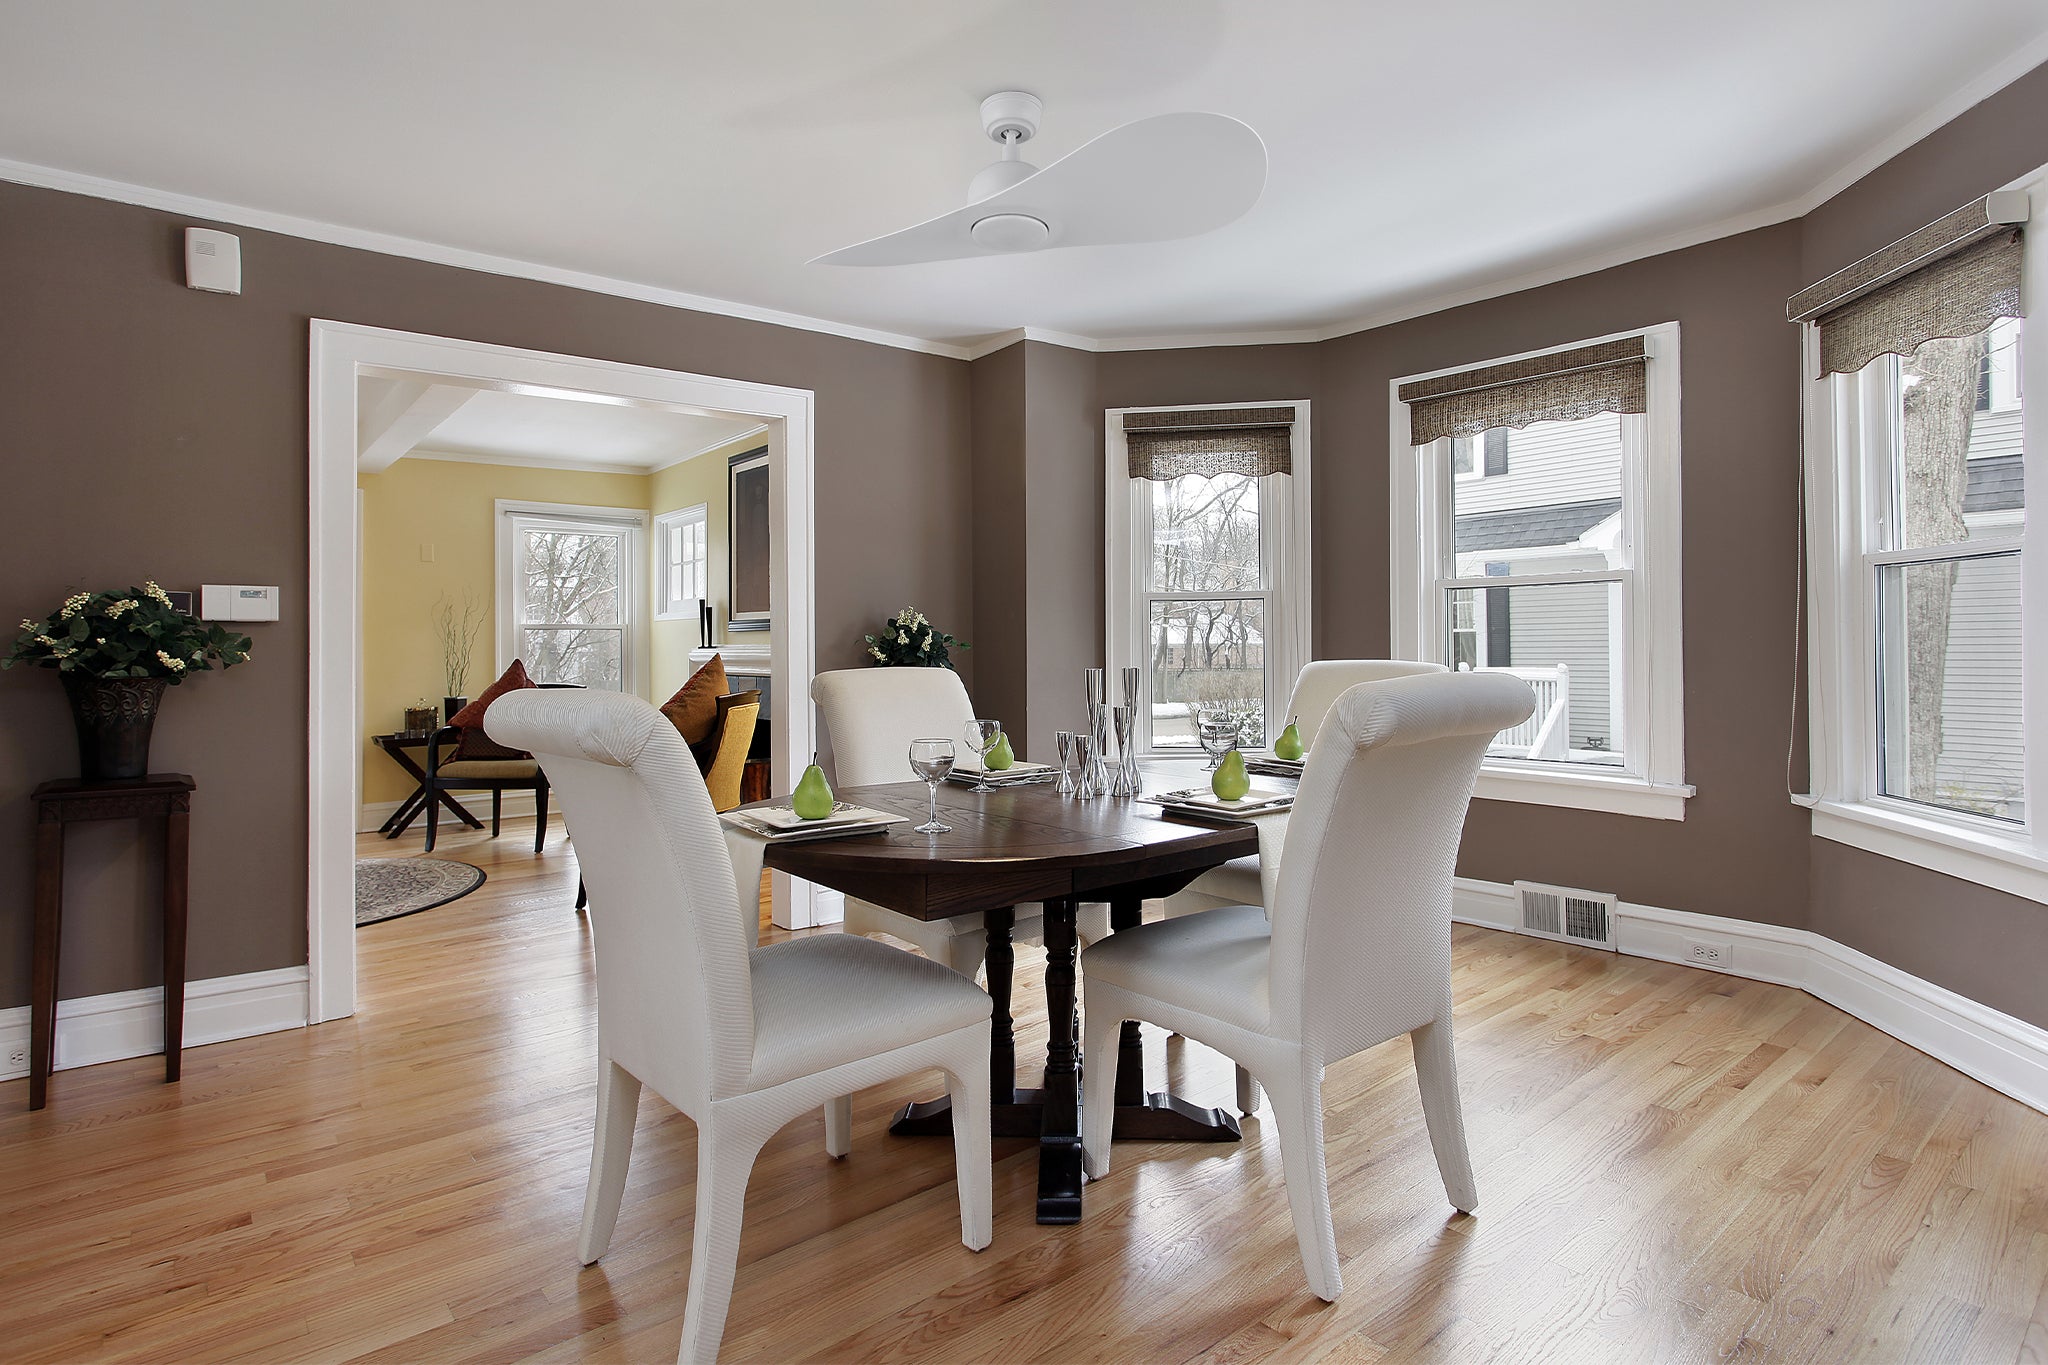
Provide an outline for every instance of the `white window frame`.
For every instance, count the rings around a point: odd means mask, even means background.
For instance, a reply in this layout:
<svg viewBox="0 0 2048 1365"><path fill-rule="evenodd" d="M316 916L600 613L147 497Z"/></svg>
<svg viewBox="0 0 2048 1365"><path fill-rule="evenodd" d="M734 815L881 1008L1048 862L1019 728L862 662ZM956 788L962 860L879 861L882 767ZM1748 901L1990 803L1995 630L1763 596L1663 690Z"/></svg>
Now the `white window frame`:
<svg viewBox="0 0 2048 1365"><path fill-rule="evenodd" d="M653 535L655 582L653 620L699 620L699 603L707 597L708 555L708 504L698 504L659 515L653 521ZM693 525L698 528L694 572L698 592L694 594L671 594L670 583L676 564L671 545L675 531Z"/></svg>
<svg viewBox="0 0 2048 1365"><path fill-rule="evenodd" d="M1126 413L1291 407L1291 473L1265 476L1259 483L1263 590L1173 595L1178 597L1264 599L1267 741L1270 746L1300 670L1310 657L1312 621L1311 500L1311 406L1308 400L1122 407L1106 411L1106 454L1105 659L1112 681L1123 666L1143 666L1148 656L1146 637L1150 602L1161 595L1141 592L1151 553L1151 481L1131 479L1123 421ZM1185 749L1158 750L1146 748L1147 757L1188 757L1200 751ZM1151 707L1149 676L1142 685L1141 707Z"/></svg>
<svg viewBox="0 0 2048 1365"><path fill-rule="evenodd" d="M1501 587L1501 579L1457 579L1450 537L1455 484L1448 437L1421 447L1410 445L1410 407L1398 398L1401 384L1636 336L1645 339L1648 410L1639 423L1624 422L1622 535L1628 543L1628 568L1516 577L1515 583L1610 581L1621 583L1616 639L1623 684L1616 694L1625 767L1614 769L1521 758L1487 757L1474 794L1482 798L1577 808L1649 818L1680 820L1695 789L1684 781L1679 324L1673 322L1393 379L1389 385L1390 423L1391 647L1396 657L1448 664L1447 588L1462 586Z"/></svg>
<svg viewBox="0 0 2048 1365"><path fill-rule="evenodd" d="M625 618L621 635L621 692L644 697L647 689L644 637L648 596L646 541L649 513L640 509L532 502L498 499L495 504L496 594L495 654L500 673L516 658L519 533L529 527L563 531L625 532L625 561L621 566Z"/></svg>
<svg viewBox="0 0 2048 1365"><path fill-rule="evenodd" d="M1882 795L1878 732L1876 570L1878 563L1927 558L1925 551L1885 551L1881 538L1890 483L1874 478L1875 442L1863 440L1863 405L1883 398L1869 376L1813 378L1819 369L1819 330L1810 322L1802 328L1803 436L1809 551L1809 766L1812 793L1792 798L1811 809L1814 835L2048 904L2048 822L2040 818L2041 803L2048 800L2048 743L2029 744L2023 762L2029 815L2021 825ZM2022 535L2001 544L2022 554L2022 726L2026 735L2048 735L2048 637L2038 604L2048 600L2048 551L2037 538L2038 513L2029 510ZM2030 197L2021 310L2038 323L2022 350L2021 392L2048 393L2048 348L2041 333L2048 322L2048 165L2001 188L2026 190ZM2048 415L2037 402L2022 415L2023 471L2029 491L2048 488Z"/></svg>

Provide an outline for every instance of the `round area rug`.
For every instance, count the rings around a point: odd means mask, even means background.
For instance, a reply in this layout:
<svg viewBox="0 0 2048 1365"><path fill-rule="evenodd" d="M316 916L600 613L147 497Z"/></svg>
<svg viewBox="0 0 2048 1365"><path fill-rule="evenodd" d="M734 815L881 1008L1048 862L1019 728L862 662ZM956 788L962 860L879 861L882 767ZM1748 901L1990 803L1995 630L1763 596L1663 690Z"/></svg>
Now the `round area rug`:
<svg viewBox="0 0 2048 1365"><path fill-rule="evenodd" d="M484 870L462 862L436 858L410 857L406 858L359 858L355 863L356 926L388 920L444 905L468 894L486 881Z"/></svg>

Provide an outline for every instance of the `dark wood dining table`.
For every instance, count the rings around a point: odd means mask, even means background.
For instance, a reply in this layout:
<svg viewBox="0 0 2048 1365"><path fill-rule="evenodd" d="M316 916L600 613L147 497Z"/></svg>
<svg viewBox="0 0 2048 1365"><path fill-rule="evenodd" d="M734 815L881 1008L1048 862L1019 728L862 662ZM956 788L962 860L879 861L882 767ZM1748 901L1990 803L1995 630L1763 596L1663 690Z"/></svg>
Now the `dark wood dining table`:
<svg viewBox="0 0 2048 1365"><path fill-rule="evenodd" d="M940 817L953 831L926 836L900 824L884 835L769 844L765 865L923 920L980 913L987 932L987 986L995 1004L991 1050L994 1131L998 1137L1029 1137L1039 1141L1038 1223L1071 1225L1081 1218L1079 1047L1076 1031L1076 910L1081 902L1108 902L1114 931L1140 923L1143 900L1171 895L1208 869L1259 850L1253 827L1169 816L1159 806L1129 799L1061 797L1051 784L999 788L983 794L949 783L939 790ZM1165 1092L1146 1094L1140 1028L1127 1022L1120 1037L1114 1134L1119 1140L1234 1141L1241 1135L1235 1117L1221 1110L1197 1106ZM1011 995L1015 906L1042 903L1049 1033L1042 1090L1017 1089ZM841 789L840 799L926 821L928 793L920 782ZM904 1136L949 1134L950 1113L942 1100L910 1106L891 1129ZM1180 763L1148 770L1145 792L1191 785L1201 777L1198 764Z"/></svg>

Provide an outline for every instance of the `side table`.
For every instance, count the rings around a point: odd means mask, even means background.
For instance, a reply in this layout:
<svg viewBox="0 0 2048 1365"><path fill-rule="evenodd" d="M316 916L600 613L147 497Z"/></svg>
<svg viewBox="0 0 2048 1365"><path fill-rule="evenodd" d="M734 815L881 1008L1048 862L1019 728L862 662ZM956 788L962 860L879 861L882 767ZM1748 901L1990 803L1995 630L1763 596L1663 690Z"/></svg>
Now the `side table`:
<svg viewBox="0 0 2048 1365"><path fill-rule="evenodd" d="M31 794L37 809L36 869L32 941L32 999L29 1108L44 1108L53 1058L62 906L65 827L71 822L132 818L163 820L165 835L164 879L162 893L166 1083L179 1080L184 1006L191 795L197 784L186 774L152 774L142 778L111 781L62 780L43 783Z"/></svg>

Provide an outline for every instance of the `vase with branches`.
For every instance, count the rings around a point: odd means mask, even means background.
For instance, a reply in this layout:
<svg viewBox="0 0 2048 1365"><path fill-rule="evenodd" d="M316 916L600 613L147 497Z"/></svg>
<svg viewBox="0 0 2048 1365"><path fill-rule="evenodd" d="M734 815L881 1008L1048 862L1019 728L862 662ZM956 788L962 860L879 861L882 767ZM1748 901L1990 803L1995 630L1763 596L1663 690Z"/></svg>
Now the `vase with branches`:
<svg viewBox="0 0 2048 1365"><path fill-rule="evenodd" d="M444 594L437 599L432 612L432 621L440 644L445 683L444 718L451 717L467 703L466 688L476 639L486 618L485 606L473 591L465 590L459 601Z"/></svg>

